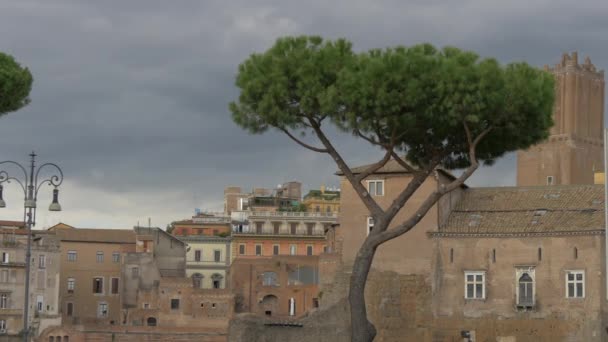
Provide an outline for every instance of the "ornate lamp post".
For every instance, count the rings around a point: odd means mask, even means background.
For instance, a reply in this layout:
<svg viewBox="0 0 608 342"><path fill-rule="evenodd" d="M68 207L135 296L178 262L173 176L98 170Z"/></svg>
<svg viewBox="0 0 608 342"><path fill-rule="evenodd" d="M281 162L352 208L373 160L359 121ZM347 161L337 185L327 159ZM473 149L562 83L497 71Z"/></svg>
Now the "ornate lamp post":
<svg viewBox="0 0 608 342"><path fill-rule="evenodd" d="M10 164L19 168L23 173L23 180L12 176L6 171L0 169L0 208L6 207L6 203L2 197L3 183L17 182L21 187L24 193L24 221L27 226L27 245L25 263L26 268L25 285L25 292L23 324L23 333L24 341L28 342L29 334L29 299L30 295L29 290L30 274L30 270L32 262L31 257L31 230L36 221L37 199L38 193L42 185L47 184L53 187L53 197L52 202L49 207L49 211L61 211L61 207L58 200L59 187L63 181L63 175L62 171L56 164L50 163L41 164L36 170L35 159L36 155L33 151L30 155L29 176L25 167L18 163L13 161L4 161L0 162L0 166L4 164ZM45 167L53 169L53 175L49 178L41 180L39 178L40 171Z"/></svg>

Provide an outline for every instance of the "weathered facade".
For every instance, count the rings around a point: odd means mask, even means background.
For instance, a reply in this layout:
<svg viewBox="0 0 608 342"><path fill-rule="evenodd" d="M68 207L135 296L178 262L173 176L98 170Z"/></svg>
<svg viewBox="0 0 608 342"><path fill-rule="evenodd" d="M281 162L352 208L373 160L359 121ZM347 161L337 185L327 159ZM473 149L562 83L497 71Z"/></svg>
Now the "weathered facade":
<svg viewBox="0 0 608 342"><path fill-rule="evenodd" d="M572 55L564 54L560 62L552 68L544 67L556 76L556 93L553 117L554 125L547 141L517 153L517 186L541 185L594 184L594 172L603 170L604 89L604 70L597 70L588 57L579 65L578 55L575 51Z"/></svg>
<svg viewBox="0 0 608 342"><path fill-rule="evenodd" d="M275 256L269 257L252 259L242 258L235 259L231 267L231 279L232 289L237 297L237 312L248 312L263 316L276 317L297 317L319 306L319 263L318 256Z"/></svg>
<svg viewBox="0 0 608 342"><path fill-rule="evenodd" d="M198 288L209 289L222 289L227 288L228 271L230 266L231 259L231 237L199 236L186 236L179 238L187 244L186 263L186 276L192 279L194 286Z"/></svg>
<svg viewBox="0 0 608 342"><path fill-rule="evenodd" d="M303 200L303 204L306 206L307 212L317 212L336 213L340 211L340 190L327 190L325 185L321 185L320 190L311 190L304 196Z"/></svg>
<svg viewBox="0 0 608 342"><path fill-rule="evenodd" d="M61 317L59 313L59 275L60 267L59 258L60 254L59 243L54 234L49 234L43 231L32 231L32 262L30 271L29 318L30 326L33 330L31 335L36 336L48 326L61 324ZM25 268L25 253L27 242L27 229L0 228L2 239L0 249L1 258L0 263L0 340L4 336L16 336L23 330L23 313L25 295L24 286L26 273ZM4 227L8 226L5 220Z"/></svg>
<svg viewBox="0 0 608 342"><path fill-rule="evenodd" d="M230 235L230 216L222 213L211 214L207 213L200 213L187 220L177 221L173 223L173 230L171 233L176 236L191 236L195 235L210 236L221 236L225 237Z"/></svg>
<svg viewBox="0 0 608 342"><path fill-rule="evenodd" d="M60 267L61 267L59 294L61 306L60 310L64 325L76 324L93 325L118 325L122 320L122 281L121 273L123 254L136 251L135 232L131 229L105 229L77 228L61 223L48 229L60 238L61 249Z"/></svg>

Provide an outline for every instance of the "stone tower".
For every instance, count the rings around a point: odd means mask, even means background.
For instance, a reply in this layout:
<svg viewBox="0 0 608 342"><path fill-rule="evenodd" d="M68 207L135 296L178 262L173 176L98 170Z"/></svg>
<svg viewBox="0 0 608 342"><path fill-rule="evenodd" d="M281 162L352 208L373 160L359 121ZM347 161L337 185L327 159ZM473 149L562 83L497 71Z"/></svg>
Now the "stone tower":
<svg viewBox="0 0 608 342"><path fill-rule="evenodd" d="M550 132L548 140L523 151L517 151L517 186L544 185L594 184L594 172L603 170L603 143L604 83L604 70L597 71L588 56L583 63L579 65L577 51L570 54L563 54L561 61L552 68L545 66L545 70L552 72L555 76L556 82L556 93L553 116L554 124Z"/></svg>

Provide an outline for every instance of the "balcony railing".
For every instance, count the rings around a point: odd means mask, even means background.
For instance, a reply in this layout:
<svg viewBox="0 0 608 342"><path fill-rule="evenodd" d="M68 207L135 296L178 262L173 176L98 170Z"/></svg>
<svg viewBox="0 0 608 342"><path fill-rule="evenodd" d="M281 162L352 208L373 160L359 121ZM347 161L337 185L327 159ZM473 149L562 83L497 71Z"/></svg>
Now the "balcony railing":
<svg viewBox="0 0 608 342"><path fill-rule="evenodd" d="M265 211L254 211L249 214L249 217L261 217L284 218L310 218L333 219L337 219L337 213L317 212L297 212Z"/></svg>
<svg viewBox="0 0 608 342"><path fill-rule="evenodd" d="M312 232L302 231L297 231L294 235L289 231L283 231L275 232L274 230L270 230L264 229L260 231L252 230L251 229L247 231L241 231L233 230L232 234L235 235L243 234L250 235L264 235L287 236L295 236L299 237L306 236L326 236L322 230L313 230Z"/></svg>

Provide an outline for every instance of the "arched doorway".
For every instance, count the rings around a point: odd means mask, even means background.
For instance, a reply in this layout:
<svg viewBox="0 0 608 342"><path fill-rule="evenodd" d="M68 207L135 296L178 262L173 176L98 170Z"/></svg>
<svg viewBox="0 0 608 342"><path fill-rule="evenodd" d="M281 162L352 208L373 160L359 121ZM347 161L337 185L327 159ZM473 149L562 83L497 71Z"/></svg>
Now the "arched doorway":
<svg viewBox="0 0 608 342"><path fill-rule="evenodd" d="M260 303L260 306L261 310L265 315L270 316L274 313L276 314L278 311L278 306L279 302L278 298L274 295L265 295Z"/></svg>
<svg viewBox="0 0 608 342"><path fill-rule="evenodd" d="M157 325L157 321L156 318L152 317L149 317L147 320L147 326L155 326Z"/></svg>

